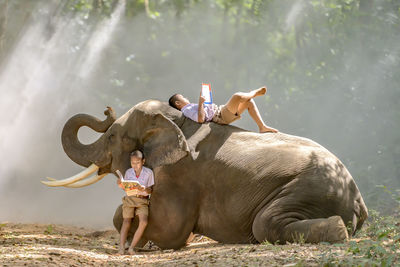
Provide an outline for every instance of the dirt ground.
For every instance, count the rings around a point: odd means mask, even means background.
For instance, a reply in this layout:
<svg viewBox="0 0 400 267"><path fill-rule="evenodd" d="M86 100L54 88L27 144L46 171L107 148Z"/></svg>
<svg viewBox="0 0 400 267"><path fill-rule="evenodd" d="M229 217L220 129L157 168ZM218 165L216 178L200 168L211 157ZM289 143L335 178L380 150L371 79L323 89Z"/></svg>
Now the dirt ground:
<svg viewBox="0 0 400 267"><path fill-rule="evenodd" d="M341 244L299 244L277 245L268 244L250 245L231 245L221 244L207 238L198 236L186 247L179 250L160 250L156 248L147 252L140 252L132 256L128 255L118 256L117 252L119 235L115 230L99 231L71 226L58 225L0 223L0 265L5 266L126 266L208 266L212 265L221 266L319 266L334 261L334 257L341 258L348 255L348 242Z"/></svg>

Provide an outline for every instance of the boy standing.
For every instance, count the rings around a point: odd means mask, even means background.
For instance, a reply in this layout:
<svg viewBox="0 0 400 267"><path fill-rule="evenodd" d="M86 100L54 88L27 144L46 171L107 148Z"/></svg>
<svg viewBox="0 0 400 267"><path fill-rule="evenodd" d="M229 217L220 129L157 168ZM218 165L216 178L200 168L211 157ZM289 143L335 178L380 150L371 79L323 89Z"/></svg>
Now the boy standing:
<svg viewBox="0 0 400 267"><path fill-rule="evenodd" d="M143 153L139 150L135 150L130 155L131 168L126 171L124 180L135 181L141 184L143 186L137 186L129 188L125 188L122 183L119 177L117 181L117 184L126 191L126 196L124 196L122 200L123 218L123 222L120 233L120 246L118 254L124 255L125 249L125 244L132 220L136 214L139 218L139 224L128 250L128 254L134 254L134 248L139 241L147 225L148 219L149 193L151 194L154 183L154 175L152 170L144 166L145 160Z"/></svg>
<svg viewBox="0 0 400 267"><path fill-rule="evenodd" d="M201 94L200 96L198 104L191 103L182 94L175 94L169 98L169 104L173 107L183 112L183 115L197 122L202 123L212 121L221 124L229 124L240 118L242 113L247 110L259 128L260 133L270 132L277 133L278 130L267 126L262 119L255 102L254 102L253 98L266 94L267 88L262 86L261 88L245 93L241 92L235 93L225 105L218 106L214 104L210 105L204 105L205 99Z"/></svg>

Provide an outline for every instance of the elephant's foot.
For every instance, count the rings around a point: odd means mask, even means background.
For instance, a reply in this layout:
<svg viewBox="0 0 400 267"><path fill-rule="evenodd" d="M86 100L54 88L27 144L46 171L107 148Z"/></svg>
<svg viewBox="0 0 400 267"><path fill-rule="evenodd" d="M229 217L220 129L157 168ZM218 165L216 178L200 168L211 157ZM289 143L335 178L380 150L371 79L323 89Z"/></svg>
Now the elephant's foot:
<svg viewBox="0 0 400 267"><path fill-rule="evenodd" d="M292 223L288 225L284 228L285 233L284 236L286 241L292 242L296 242L303 241L309 243L329 242L331 243L340 242L349 238L348 233L345 224L340 216L333 216L328 218L318 219L303 220Z"/></svg>
<svg viewBox="0 0 400 267"><path fill-rule="evenodd" d="M265 217L259 214L256 218L253 224L253 234L259 243L266 240L272 243L277 243L284 244L287 242L312 243L327 242L334 243L343 241L349 237L345 224L340 216L334 216L327 218L297 220L283 226L283 221L279 221L275 220L269 216ZM284 221L290 220L290 218L285 218ZM263 218L267 218L264 221Z"/></svg>

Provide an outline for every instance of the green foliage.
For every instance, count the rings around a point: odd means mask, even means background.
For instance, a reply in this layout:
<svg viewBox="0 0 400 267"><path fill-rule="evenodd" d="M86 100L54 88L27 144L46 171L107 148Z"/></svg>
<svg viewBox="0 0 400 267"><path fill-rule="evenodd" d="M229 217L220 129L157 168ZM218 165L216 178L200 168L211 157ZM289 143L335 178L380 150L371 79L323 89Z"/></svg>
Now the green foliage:
<svg viewBox="0 0 400 267"><path fill-rule="evenodd" d="M45 231L44 230L44 234L51 235L54 233L54 226L52 225L48 225Z"/></svg>
<svg viewBox="0 0 400 267"><path fill-rule="evenodd" d="M382 190L389 195L393 201L397 203L399 209L400 211L400 189L396 189L394 192L387 187L388 186L382 185L377 185L377 189L378 188L384 189Z"/></svg>
<svg viewBox="0 0 400 267"><path fill-rule="evenodd" d="M301 233L295 232L293 236L292 235L293 241L293 242L301 245L305 244L305 242L304 233Z"/></svg>
<svg viewBox="0 0 400 267"><path fill-rule="evenodd" d="M267 240L264 240L261 244L267 246L273 245Z"/></svg>
<svg viewBox="0 0 400 267"><path fill-rule="evenodd" d="M84 15L87 19L90 15L98 14L109 15L112 13L113 8L116 3L116 0L68 0L66 6L68 9Z"/></svg>
<svg viewBox="0 0 400 267"><path fill-rule="evenodd" d="M381 216L378 211L370 210L370 215L366 226L352 239L344 245L347 249L347 252L343 255L338 255L333 249L321 256L321 266L393 266L396 262L398 265L400 258L399 254L400 246L400 218L391 216Z"/></svg>
<svg viewBox="0 0 400 267"><path fill-rule="evenodd" d="M394 216L381 216L379 212L374 210L369 210L369 218L366 229L365 229L364 233L368 238L380 240L385 240L389 239L394 238L399 234L400 234L399 230L399 223Z"/></svg>
<svg viewBox="0 0 400 267"><path fill-rule="evenodd" d="M400 138L394 134L400 132L400 52L397 45L400 41L400 2L396 0L307 0L303 1L245 0L178 0L166 1L126 0L125 16L139 28L126 34L134 36L134 41L123 45L117 44L107 51L108 58L103 67L108 74L98 78L98 97L108 105L114 99L115 104L125 110L132 106L132 88L141 92L140 100L158 95L148 90L166 84L174 84L176 79L167 71L173 66L181 70L187 70L187 64L198 66L195 72L207 77L216 74L219 88L227 95L237 90L264 83L276 92L272 99L270 95L265 97L269 122L284 130L289 128L294 134L309 137L325 145L342 159L356 181L368 206L388 214L395 213L399 206L400 170ZM68 0L65 9L82 15L89 23L90 18L109 17L118 0ZM314 121L316 102L331 108L331 113L326 124L309 130L307 122ZM283 121L279 119L284 111L290 113ZM122 57L123 68L117 70L114 65L120 65ZM381 184L384 190L377 190L375 184ZM353 144L353 139L359 139L359 143ZM336 126L330 121L343 123ZM346 120L351 113L354 119ZM386 188L393 188L389 195ZM336 135L338 141L332 141ZM129 48L121 49L125 45Z"/></svg>

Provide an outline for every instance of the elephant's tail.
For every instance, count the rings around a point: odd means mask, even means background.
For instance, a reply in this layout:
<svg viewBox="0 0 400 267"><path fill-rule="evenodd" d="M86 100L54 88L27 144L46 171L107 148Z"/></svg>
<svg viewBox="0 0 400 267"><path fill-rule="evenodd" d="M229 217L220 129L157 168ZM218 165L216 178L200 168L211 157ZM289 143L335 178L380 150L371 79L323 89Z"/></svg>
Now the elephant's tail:
<svg viewBox="0 0 400 267"><path fill-rule="evenodd" d="M360 230L364 222L368 217L368 210L364 202L362 197L360 195L355 204L356 210L357 220L355 230L353 233L353 235L356 231ZM358 209L357 211L357 207L358 205Z"/></svg>

